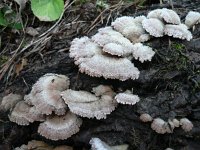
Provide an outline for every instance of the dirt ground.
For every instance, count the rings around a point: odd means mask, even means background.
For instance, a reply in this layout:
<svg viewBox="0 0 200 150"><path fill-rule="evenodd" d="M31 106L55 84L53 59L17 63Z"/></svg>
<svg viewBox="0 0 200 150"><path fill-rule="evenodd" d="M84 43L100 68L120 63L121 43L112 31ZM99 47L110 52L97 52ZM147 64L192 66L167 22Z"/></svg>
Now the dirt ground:
<svg viewBox="0 0 200 150"><path fill-rule="evenodd" d="M102 78L95 78L78 72L78 67L74 65L73 59L69 58L68 50L71 42L75 37L90 36L97 32L99 28L110 24L116 17L128 15L131 16L145 15L151 10L164 7L173 8L181 17L183 22L187 13L191 10L200 12L200 4L199 0L173 0L173 6L170 2L166 1L161 6L160 1L149 1L139 6L137 2L109 1L110 7L109 9L98 7L92 1L80 4L79 3L70 5L66 10L62 19L58 22L53 30L49 30L56 22L44 23L34 18L29 9L26 10L23 20L26 21L26 27L32 27L38 30L39 34L34 37L23 31L15 31L8 28L1 30L0 65L0 100L7 94L12 92L25 95L30 92L32 86L40 77L46 73L54 73L67 75L70 79L71 84L70 89L90 91L94 86L101 84L112 85L116 91L130 89L140 96L141 100L136 106L121 105L105 119L101 120L83 118L83 124L79 133L66 140L55 142L44 138L37 134L37 130L38 122L34 123L29 126L19 126L14 123L10 122L7 116L10 112L0 112L0 150L8 150L24 144L33 139L38 140L42 140L52 145L68 144L78 150L90 148L89 141L92 137L98 137L110 145L128 144L130 150L163 150L169 147L175 150L200 150L200 24L192 32L193 38L190 42L166 37L152 39L145 44L152 46L156 54L152 61L143 63L135 62L135 66L142 70L139 79L134 81L130 80L124 82L116 80L106 80ZM193 131L187 133L179 128L175 129L173 133L161 135L154 132L151 128L149 123L142 123L139 119L139 115L144 112L147 112L154 117L160 117L166 120L169 118L180 118L187 117L194 125ZM27 61L24 65L22 61ZM20 71L19 66L23 68Z"/></svg>

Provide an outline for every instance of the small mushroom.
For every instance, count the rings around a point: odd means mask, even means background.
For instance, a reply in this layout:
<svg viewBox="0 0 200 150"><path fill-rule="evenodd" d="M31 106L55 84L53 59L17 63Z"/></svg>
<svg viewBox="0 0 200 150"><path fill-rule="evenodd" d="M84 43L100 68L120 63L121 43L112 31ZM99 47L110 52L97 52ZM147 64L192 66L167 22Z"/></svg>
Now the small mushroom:
<svg viewBox="0 0 200 150"><path fill-rule="evenodd" d="M193 126L192 122L188 119L187 118L183 118L181 119L180 120L180 124L182 128L185 132L188 132L192 130Z"/></svg>
<svg viewBox="0 0 200 150"><path fill-rule="evenodd" d="M173 36L174 38L185 39L189 41L192 39L192 35L190 31L188 30L186 25L182 24L176 25L172 25L168 24L165 26L164 33L169 36Z"/></svg>
<svg viewBox="0 0 200 150"><path fill-rule="evenodd" d="M18 94L15 94L11 93L6 96L4 97L3 98L1 102L0 109L1 109L5 111L11 110L13 107L14 109L14 107L19 101L23 100L22 96Z"/></svg>
<svg viewBox="0 0 200 150"><path fill-rule="evenodd" d="M58 115L62 115L64 114L66 110L66 106L60 95L61 91L63 91L69 87L69 80L67 76L55 74L47 74L43 76L33 85L33 86L30 94L26 95L24 98L26 102L30 105L34 105L36 109L37 109L39 113L48 115L52 113L53 111Z"/></svg>
<svg viewBox="0 0 200 150"><path fill-rule="evenodd" d="M160 134L163 134L167 132L166 128L167 124L165 121L160 118L155 118L157 119L154 119L151 125L151 128L156 132Z"/></svg>
<svg viewBox="0 0 200 150"><path fill-rule="evenodd" d="M163 20L168 23L173 24L179 24L181 23L180 18L176 12L172 10L165 8L161 9L156 9L148 13L147 18L156 18L162 21Z"/></svg>
<svg viewBox="0 0 200 150"><path fill-rule="evenodd" d="M134 48L132 49L134 49L132 53L134 58L136 59L140 59L138 60L143 63L145 61L151 61L151 60L155 53L152 49L152 48L148 46L144 46L144 45L140 43L136 43L135 45L134 43Z"/></svg>
<svg viewBox="0 0 200 150"><path fill-rule="evenodd" d="M189 29L190 28L194 26L194 25L200 23L200 13L198 12L190 11L187 15L185 19L185 23Z"/></svg>
<svg viewBox="0 0 200 150"><path fill-rule="evenodd" d="M122 34L127 38L134 43L143 42L144 42L150 39L150 37L147 33L146 35L144 28L142 26L142 21L147 18L144 16L139 16L135 18L127 16L117 18L113 23L112 21L112 25L114 28L116 30Z"/></svg>
<svg viewBox="0 0 200 150"><path fill-rule="evenodd" d="M178 121L175 117L172 121L175 127L179 127L180 125L180 121Z"/></svg>
<svg viewBox="0 0 200 150"><path fill-rule="evenodd" d="M14 122L20 125L29 125L29 122L33 122L35 120L33 120L26 115L29 114L29 109L30 111L31 106L30 106L23 101L19 101L15 106L13 110L9 116L10 121Z"/></svg>
<svg viewBox="0 0 200 150"><path fill-rule="evenodd" d="M118 93L115 97L115 98L118 103L125 104L134 105L141 100L139 99L138 95L134 95L131 93L123 92L125 93Z"/></svg>
<svg viewBox="0 0 200 150"><path fill-rule="evenodd" d="M92 138L89 143L90 143L91 147L91 150L127 150L128 149L128 145L124 144L125 145L110 146L109 145L98 138Z"/></svg>
<svg viewBox="0 0 200 150"><path fill-rule="evenodd" d="M145 19L142 21L142 25L145 30L151 35L155 37L162 37L164 33L164 26L163 22L158 19L154 18L148 18L150 19Z"/></svg>
<svg viewBox="0 0 200 150"><path fill-rule="evenodd" d="M111 87L112 86L100 85L96 87L94 87L92 88L92 92L95 93L96 96L107 95L113 95L114 92L113 91Z"/></svg>
<svg viewBox="0 0 200 150"><path fill-rule="evenodd" d="M140 120L143 122L151 122L153 119L149 114L145 113L140 115Z"/></svg>
<svg viewBox="0 0 200 150"><path fill-rule="evenodd" d="M83 117L92 118L96 117L98 119L106 118L106 116L112 112L115 108L117 105L116 101L112 98L114 97L109 94L110 95L103 95L100 97L96 97L95 95L85 91L79 91L67 90L63 92L61 94L65 102L68 106L71 112L72 112Z"/></svg>
<svg viewBox="0 0 200 150"><path fill-rule="evenodd" d="M38 133L43 136L47 138L48 139L55 140L62 140L66 139L70 137L74 134L78 132L80 127L83 121L74 114L70 112L67 112L66 115L60 116L51 116L47 117L47 120L39 125L38 129Z"/></svg>
<svg viewBox="0 0 200 150"><path fill-rule="evenodd" d="M72 41L71 46L69 52L70 50L70 56L72 59L73 57L75 61L77 61L77 62L75 62L78 66L78 60L80 58L86 58L90 57L89 58L95 55L96 54L101 53L101 49L99 45L93 42L87 37L84 37L80 38L76 38Z"/></svg>

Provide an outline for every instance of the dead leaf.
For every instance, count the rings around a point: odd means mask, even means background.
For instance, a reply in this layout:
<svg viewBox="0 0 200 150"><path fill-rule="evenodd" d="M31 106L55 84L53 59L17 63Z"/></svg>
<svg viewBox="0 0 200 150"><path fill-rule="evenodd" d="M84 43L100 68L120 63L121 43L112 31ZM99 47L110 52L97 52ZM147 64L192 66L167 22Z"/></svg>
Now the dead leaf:
<svg viewBox="0 0 200 150"><path fill-rule="evenodd" d="M21 62L22 63L17 64L15 67L15 72L17 75L18 77L20 72L20 71L24 69L23 68L29 63L27 63L27 59L25 58L23 58Z"/></svg>
<svg viewBox="0 0 200 150"><path fill-rule="evenodd" d="M35 29L32 27L27 27L26 29L26 33L32 36L35 36L39 34L39 32Z"/></svg>

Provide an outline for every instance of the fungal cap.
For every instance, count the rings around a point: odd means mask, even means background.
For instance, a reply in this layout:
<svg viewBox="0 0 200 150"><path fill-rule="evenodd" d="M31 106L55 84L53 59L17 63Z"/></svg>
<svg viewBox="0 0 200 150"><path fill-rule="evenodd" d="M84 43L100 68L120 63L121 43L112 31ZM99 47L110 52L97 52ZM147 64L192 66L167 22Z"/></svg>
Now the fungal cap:
<svg viewBox="0 0 200 150"><path fill-rule="evenodd" d="M39 80L33 85L31 93L33 94L33 96L38 93L45 90L55 90L62 91L68 88L69 88L69 78L67 76L63 75L55 74L52 73L48 73L39 78Z"/></svg>
<svg viewBox="0 0 200 150"><path fill-rule="evenodd" d="M176 12L172 10L165 8L163 8L162 11L161 16L167 23L174 24L180 24L181 23L180 18Z"/></svg>
<svg viewBox="0 0 200 150"><path fill-rule="evenodd" d="M180 120L180 124L182 128L185 132L188 132L192 130L193 126L192 122L188 119L187 118L183 118L181 119Z"/></svg>
<svg viewBox="0 0 200 150"><path fill-rule="evenodd" d="M113 94L114 93L111 87L106 85L100 85L96 87L94 87L92 88L92 92L95 93L96 96L107 95Z"/></svg>
<svg viewBox="0 0 200 150"><path fill-rule="evenodd" d="M42 141L32 140L33 141L29 141L27 147L28 150L36 150L34 149L39 150L41 149L42 150L44 149L45 150L45 149L52 150L54 149L46 143Z"/></svg>
<svg viewBox="0 0 200 150"><path fill-rule="evenodd" d="M200 21L200 13L198 12L190 11L187 15L185 19L185 24L186 24L188 28L190 28L196 24L198 24Z"/></svg>
<svg viewBox="0 0 200 150"><path fill-rule="evenodd" d="M80 67L80 72L84 72L89 75L91 76L100 77L102 76L107 79L107 78L114 79L118 79L123 81L129 79L129 78L133 79L133 80L138 78L139 76L139 71L131 62L131 61L126 58L117 58L101 55L96 55L86 61L81 63L79 67Z"/></svg>
<svg viewBox="0 0 200 150"><path fill-rule="evenodd" d="M125 52L126 50L123 46L115 43L107 43L109 44L105 44L102 50L102 51L112 55L121 56L122 56L127 53Z"/></svg>
<svg viewBox="0 0 200 150"><path fill-rule="evenodd" d="M175 127L179 127L180 125L180 121L174 118L172 121Z"/></svg>
<svg viewBox="0 0 200 150"><path fill-rule="evenodd" d="M140 120L143 122L151 122L153 119L149 114L145 113L140 115Z"/></svg>
<svg viewBox="0 0 200 150"><path fill-rule="evenodd" d="M163 22L155 18L148 18L150 19L145 19L142 21L142 25L145 30L151 35L155 37L162 37L164 33L164 26Z"/></svg>
<svg viewBox="0 0 200 150"><path fill-rule="evenodd" d="M160 134L163 134L167 132L166 129L166 122L160 118L155 118L157 119L154 119L151 125L151 128L156 132Z"/></svg>
<svg viewBox="0 0 200 150"><path fill-rule="evenodd" d="M76 91L69 89L67 90L62 92L61 95L65 102L67 104L71 102L75 103L78 102L76 103L92 102L97 101L100 99L94 95L86 91Z"/></svg>
<svg viewBox="0 0 200 150"><path fill-rule="evenodd" d="M3 97L2 101L1 102L0 109L1 109L5 111L7 111L13 108L17 103L23 99L21 95L17 94L9 93L11 94L6 95L8 96Z"/></svg>
<svg viewBox="0 0 200 150"><path fill-rule="evenodd" d="M165 34L169 36L173 36L174 38L185 39L188 41L190 41L192 39L192 35L190 31L188 30L186 25L182 24L177 25L173 25L167 24L169 25L165 25L165 29L164 30Z"/></svg>
<svg viewBox="0 0 200 150"><path fill-rule="evenodd" d="M92 138L89 143L90 143L91 147L91 150L127 150L128 149L128 145L127 144L114 146L110 146L98 138Z"/></svg>
<svg viewBox="0 0 200 150"><path fill-rule="evenodd" d="M38 129L38 133L43 136L47 138L48 139L55 140L62 140L66 139L70 137L74 134L78 132L80 127L83 121L74 114L70 112L69 112L62 116L51 116L47 117L47 120L39 125Z"/></svg>
<svg viewBox="0 0 200 150"><path fill-rule="evenodd" d="M72 41L71 46L69 51L70 53L70 57L75 59L77 62L78 63L77 59L78 60L80 58L86 58L90 57L89 58L96 54L100 53L101 51L101 49L98 44L97 44L93 42L87 37L84 37L80 38L76 38Z"/></svg>
<svg viewBox="0 0 200 150"><path fill-rule="evenodd" d="M161 9L156 9L152 11L149 12L147 16L147 18L154 18L158 19L162 21L163 20L168 23L173 24L179 24L181 23L180 18L176 12L172 10L165 8Z"/></svg>
<svg viewBox="0 0 200 150"><path fill-rule="evenodd" d="M19 101L15 106L9 117L10 121L14 122L20 125L29 125L29 122L32 122L35 121L27 117L27 113L28 114L31 107L23 101Z"/></svg>
<svg viewBox="0 0 200 150"><path fill-rule="evenodd" d="M140 100L138 96L139 95L135 95L127 93L118 93L115 97L116 101L119 103L124 104L135 105L136 103L140 101Z"/></svg>
<svg viewBox="0 0 200 150"><path fill-rule="evenodd" d="M148 46L144 46L144 45L140 43L135 43L137 44L134 44L133 52L132 53L135 59L139 59L139 62L140 60L143 64L144 61L151 61L151 60L155 53L152 49L152 48Z"/></svg>
<svg viewBox="0 0 200 150"><path fill-rule="evenodd" d="M109 95L102 95L100 99L95 101L85 102L68 101L66 102L71 112L72 112L78 115L83 117L92 118L96 117L98 119L105 119L107 115L111 113L115 108L117 105L117 103L114 99L113 101L113 97Z"/></svg>
<svg viewBox="0 0 200 150"><path fill-rule="evenodd" d="M65 113L66 109L66 105L62 99L60 95L61 92L57 90L44 90L46 91L41 91L41 92L36 94L32 99L31 102L36 108L39 113L49 115L54 111L58 114L56 115L63 115Z"/></svg>

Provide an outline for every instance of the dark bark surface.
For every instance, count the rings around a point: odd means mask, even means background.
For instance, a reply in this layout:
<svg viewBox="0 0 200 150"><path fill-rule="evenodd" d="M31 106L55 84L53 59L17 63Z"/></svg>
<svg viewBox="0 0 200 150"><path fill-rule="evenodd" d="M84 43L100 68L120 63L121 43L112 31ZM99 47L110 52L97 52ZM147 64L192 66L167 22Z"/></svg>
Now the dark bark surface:
<svg viewBox="0 0 200 150"><path fill-rule="evenodd" d="M30 92L32 86L40 77L46 73L54 73L67 75L70 79L71 84L70 89L91 91L92 87L102 84L112 85L115 91L124 91L128 89L139 95L142 100L134 106L126 105L119 105L115 111L105 119L100 120L83 118L83 124L79 133L64 141L54 142L43 138L37 134L37 129L38 123L34 123L26 127L20 126L10 122L7 116L9 112L1 112L0 117L0 150L8 149L25 144L30 140L34 139L39 140L43 140L53 145L66 144L71 145L76 149L89 149L89 140L93 137L98 137L110 145L129 144L130 149L145 150L163 150L170 147L176 150L200 150L200 57L200 25L197 25L194 31L192 31L193 39L189 42L176 39L170 37L154 38L146 43L154 49L156 54L151 62L146 62L142 64L134 60L135 65L142 71L139 79L134 81L130 80L123 82L116 80L106 80L102 78L94 78L78 72L78 67L74 65L73 59L69 58L68 52L57 52L58 50L69 46L72 39L77 36L80 37L84 35L82 30L88 23L81 23L76 27L72 26L69 28L65 29L66 34L58 35L54 35L45 50L46 54L41 60L38 54L32 54L29 59L29 64L21 71L19 76L15 78L8 84L0 80L0 99L8 93L12 92L22 94L26 94ZM152 130L149 123L142 123L139 119L139 115L144 112L148 113L154 117L160 117L166 121L170 118L180 118L187 117L194 125L193 131L186 133L180 128L175 128L174 132L170 134L159 135ZM188 0L180 1L176 0L173 6L183 21L188 11L193 10L200 12L200 2L197 0ZM127 15L137 16L142 14L146 15L149 10L164 7L172 8L168 3L163 6L159 4L150 4L142 9L137 10L130 7L119 11L118 16ZM97 11L90 8L85 12L86 7L94 7L89 4L85 5L79 10L84 12L81 20L94 20L93 12ZM100 26L105 26L105 23L97 25L90 35L94 34ZM67 24L67 20L63 25Z"/></svg>

